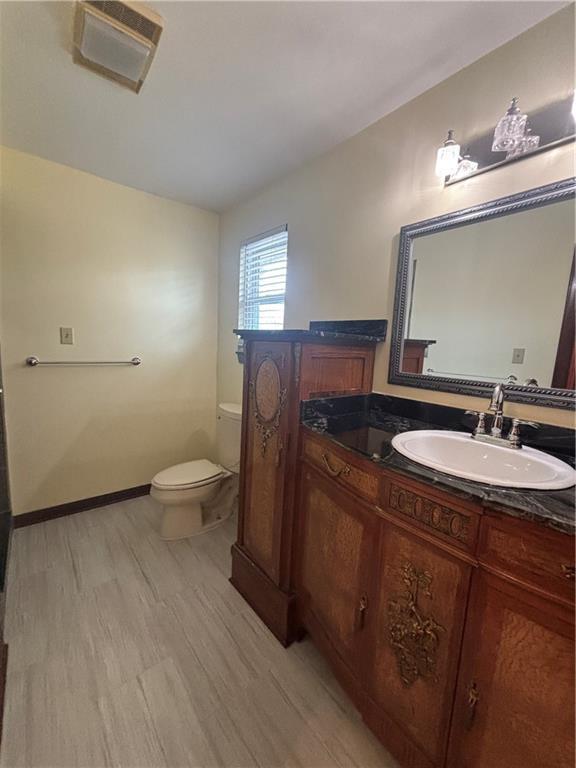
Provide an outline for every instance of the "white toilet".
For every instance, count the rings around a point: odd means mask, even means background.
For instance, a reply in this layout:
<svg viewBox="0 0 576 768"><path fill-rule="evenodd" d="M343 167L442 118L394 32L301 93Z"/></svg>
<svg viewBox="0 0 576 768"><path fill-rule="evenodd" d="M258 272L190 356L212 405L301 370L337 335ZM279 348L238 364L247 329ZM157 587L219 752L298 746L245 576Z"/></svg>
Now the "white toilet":
<svg viewBox="0 0 576 768"><path fill-rule="evenodd" d="M218 406L217 421L217 448L219 465L204 459L179 464L161 471L153 477L150 495L164 506L160 530L161 538L165 540L177 540L200 534L212 529L226 520L234 510L238 494L238 477L240 454L241 406L233 403L223 403Z"/></svg>

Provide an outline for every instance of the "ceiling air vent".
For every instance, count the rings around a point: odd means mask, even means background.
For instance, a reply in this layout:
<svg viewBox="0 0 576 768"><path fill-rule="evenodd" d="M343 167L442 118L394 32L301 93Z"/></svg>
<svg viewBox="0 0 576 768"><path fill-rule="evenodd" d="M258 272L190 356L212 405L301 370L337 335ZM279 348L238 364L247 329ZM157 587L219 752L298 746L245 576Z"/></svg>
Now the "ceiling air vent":
<svg viewBox="0 0 576 768"><path fill-rule="evenodd" d="M161 17L141 4L134 2L117 2L110 0L83 0L77 3L74 30L74 49L73 56L75 62L139 93L152 62L162 30L163 23Z"/></svg>

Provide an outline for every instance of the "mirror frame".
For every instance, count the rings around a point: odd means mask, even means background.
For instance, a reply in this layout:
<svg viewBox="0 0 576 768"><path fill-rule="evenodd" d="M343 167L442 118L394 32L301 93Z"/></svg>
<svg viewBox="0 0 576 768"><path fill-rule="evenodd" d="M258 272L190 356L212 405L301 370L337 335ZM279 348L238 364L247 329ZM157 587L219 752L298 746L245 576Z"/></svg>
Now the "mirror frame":
<svg viewBox="0 0 576 768"><path fill-rule="evenodd" d="M434 376L401 372L403 334L407 304L407 287L410 262L414 240L419 237L481 221L570 199L576 199L576 176L561 181L487 202L482 204L402 227L400 236L391 342L391 349L388 381L392 384L489 398L495 382ZM506 399L520 403L574 410L576 405L576 391L511 384L505 384Z"/></svg>

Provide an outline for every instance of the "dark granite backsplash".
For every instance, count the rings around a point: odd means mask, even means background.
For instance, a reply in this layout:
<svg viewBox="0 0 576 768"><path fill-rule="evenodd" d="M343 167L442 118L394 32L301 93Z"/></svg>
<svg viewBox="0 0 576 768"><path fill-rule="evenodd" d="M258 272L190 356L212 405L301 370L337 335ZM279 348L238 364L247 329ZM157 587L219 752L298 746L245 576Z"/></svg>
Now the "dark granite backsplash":
<svg viewBox="0 0 576 768"><path fill-rule="evenodd" d="M346 416L351 424L356 420L358 427L367 423L374 427L386 430L390 417L394 417L395 432L418 428L413 425L419 421L419 428L433 428L472 432L477 423L477 417L473 414L467 414L464 409L373 393L369 395L343 396L301 402L301 419L307 422L314 419L327 419ZM542 450L564 460L572 466L576 466L575 449L576 432L572 429L543 424L539 424L537 429L526 425L521 425L520 430L523 444ZM511 420L505 417L503 430L505 435L511 426ZM406 429L396 429L403 419L406 419Z"/></svg>
<svg viewBox="0 0 576 768"><path fill-rule="evenodd" d="M322 342L345 343L365 346L383 340L381 336L340 330L302 329L285 329L269 330L247 329L234 329L233 333L244 340L275 341L314 342L318 343Z"/></svg>
<svg viewBox="0 0 576 768"><path fill-rule="evenodd" d="M309 326L311 331L333 332L372 337L381 341L385 340L387 332L388 321L384 319L378 320L349 320L327 321L310 321Z"/></svg>
<svg viewBox="0 0 576 768"><path fill-rule="evenodd" d="M486 505L515 516L533 520L569 533L574 533L576 529L574 510L574 488L556 491L539 491L504 488L466 480L436 471L407 459L392 448L391 441L394 434L417 429L443 429L472 432L477 418L461 409L373 393L369 395L345 396L305 401L301 404L301 421L309 428L327 435L337 443L405 474L422 478L435 485L441 486L463 497L479 499ZM575 432L570 429L541 424L538 429L522 426L522 440L526 444L551 454L575 466ZM509 429L510 420L505 418L504 429Z"/></svg>

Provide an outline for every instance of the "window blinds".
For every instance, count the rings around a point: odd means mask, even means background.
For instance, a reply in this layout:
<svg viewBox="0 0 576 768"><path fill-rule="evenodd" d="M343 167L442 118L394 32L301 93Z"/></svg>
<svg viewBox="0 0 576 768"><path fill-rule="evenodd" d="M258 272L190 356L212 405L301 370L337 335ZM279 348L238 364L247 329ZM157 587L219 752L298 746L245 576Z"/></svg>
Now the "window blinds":
<svg viewBox="0 0 576 768"><path fill-rule="evenodd" d="M239 327L245 329L264 329L271 330L282 329L284 325L284 310L287 264L287 248L288 238L287 225L250 239L241 245L240 258L239 313Z"/></svg>

